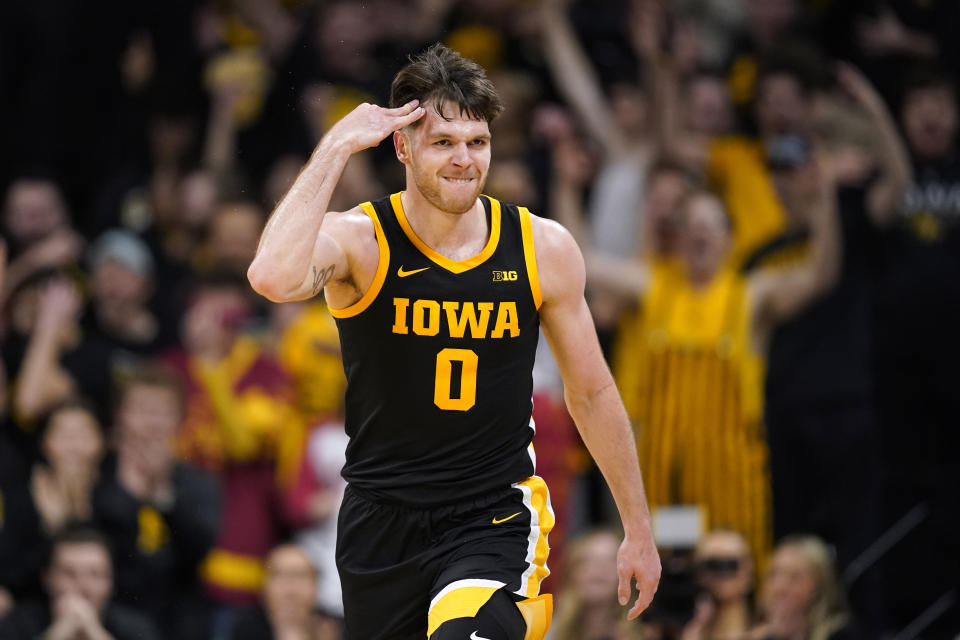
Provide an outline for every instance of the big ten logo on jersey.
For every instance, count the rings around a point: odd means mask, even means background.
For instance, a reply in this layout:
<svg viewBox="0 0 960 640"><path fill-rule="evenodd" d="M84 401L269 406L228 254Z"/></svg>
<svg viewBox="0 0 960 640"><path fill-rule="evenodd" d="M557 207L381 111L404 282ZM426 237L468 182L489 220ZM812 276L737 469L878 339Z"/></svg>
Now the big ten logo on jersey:
<svg viewBox="0 0 960 640"><path fill-rule="evenodd" d="M492 270L492 281L497 282L510 282L518 280L518 273L514 270Z"/></svg>
<svg viewBox="0 0 960 640"><path fill-rule="evenodd" d="M410 333L421 336L437 336L444 327L450 338L464 338L469 330L469 337L476 339L514 337L520 336L518 312L516 302L512 301L492 302L479 302L439 301L424 299L417 299L412 301L408 298L394 298L395 320L392 329L393 333L402 335ZM491 330L491 319L495 319Z"/></svg>

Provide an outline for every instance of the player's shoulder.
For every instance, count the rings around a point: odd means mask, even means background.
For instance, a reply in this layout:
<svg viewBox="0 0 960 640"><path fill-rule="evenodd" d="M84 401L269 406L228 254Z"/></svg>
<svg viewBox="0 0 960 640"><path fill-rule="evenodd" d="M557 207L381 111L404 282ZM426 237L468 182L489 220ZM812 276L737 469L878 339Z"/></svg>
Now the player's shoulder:
<svg viewBox="0 0 960 640"><path fill-rule="evenodd" d="M360 205L345 211L330 211L324 216L321 232L334 240L347 261L342 272L344 276L359 269L361 273L373 273L376 269L382 249L378 240L378 226Z"/></svg>
<svg viewBox="0 0 960 640"><path fill-rule="evenodd" d="M373 220L360 205L345 211L329 211L324 217L321 230L335 239L346 252L351 253L356 250L371 249L375 251L377 242L376 235L376 226Z"/></svg>
<svg viewBox="0 0 960 640"><path fill-rule="evenodd" d="M555 259L564 260L580 256L580 250L571 233L563 226L554 220L531 214L531 228L538 261Z"/></svg>
<svg viewBox="0 0 960 640"><path fill-rule="evenodd" d="M342 212L334 211L327 212L324 217L322 228L325 231L332 234L337 234L344 233L349 234L366 231L374 231L374 222L361 206L358 205L350 209Z"/></svg>
<svg viewBox="0 0 960 640"><path fill-rule="evenodd" d="M577 292L581 296L585 279L585 266L582 254L571 233L558 222L539 216L531 215L531 223L540 288L544 302L560 299Z"/></svg>

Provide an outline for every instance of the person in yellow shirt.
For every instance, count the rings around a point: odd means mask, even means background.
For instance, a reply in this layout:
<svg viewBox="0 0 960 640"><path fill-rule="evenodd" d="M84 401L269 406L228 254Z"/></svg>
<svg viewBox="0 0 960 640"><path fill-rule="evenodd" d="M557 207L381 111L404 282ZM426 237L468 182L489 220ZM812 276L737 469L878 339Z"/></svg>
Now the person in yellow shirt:
<svg viewBox="0 0 960 640"><path fill-rule="evenodd" d="M727 260L733 267L740 267L753 252L783 231L787 218L777 193L769 160L770 151L785 139L793 137L809 139L814 131L815 104L818 97L819 81L825 63L816 52L801 46L786 46L767 53L757 68L752 110L756 132L721 136L710 139L684 132L674 117L660 117L663 124L658 134L662 153L704 173L710 187L722 200L733 225ZM656 68L654 94L658 96L656 111L665 116L678 110L677 86L680 80L670 55L661 52L654 62Z"/></svg>
<svg viewBox="0 0 960 640"><path fill-rule="evenodd" d="M276 351L278 361L293 384L295 405L307 427L313 427L341 414L343 408L346 382L341 355L340 343L335 322L323 300L312 300L304 303L290 303L278 306L274 314L282 313L289 316L281 320L281 329Z"/></svg>
<svg viewBox="0 0 960 640"><path fill-rule="evenodd" d="M772 329L831 286L839 265L834 188L822 170L822 161L812 158L803 165L777 176L782 203L809 217L813 235L811 259L789 270L761 270L746 277L729 265L732 226L721 199L707 190L692 189L679 208L677 262L617 259L586 253L588 283L639 301L642 312L638 325L640 372L632 388L622 390L634 403L638 446L651 507L680 503L697 504L704 510L707 527L732 527L745 533L755 557L760 558L770 549L770 517L767 454L762 421L762 392L765 349ZM575 229L582 224L569 216L577 207L568 203L558 210Z"/></svg>

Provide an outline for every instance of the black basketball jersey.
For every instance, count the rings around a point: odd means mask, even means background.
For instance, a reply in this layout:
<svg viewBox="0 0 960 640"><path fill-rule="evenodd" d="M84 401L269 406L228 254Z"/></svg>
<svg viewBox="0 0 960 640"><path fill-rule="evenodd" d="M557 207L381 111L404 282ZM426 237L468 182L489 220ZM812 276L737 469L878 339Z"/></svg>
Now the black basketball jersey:
<svg viewBox="0 0 960 640"><path fill-rule="evenodd" d="M539 332L540 296L529 211L485 196L481 197L489 222L490 238L481 253L465 261L453 261L434 251L419 238L407 222L399 193L361 206L374 223L380 254L374 281L360 301L346 308L332 311L338 325L347 380L346 405L346 432L350 436L343 476L352 485L387 499L415 506L436 506L505 487L533 475L532 371Z"/></svg>

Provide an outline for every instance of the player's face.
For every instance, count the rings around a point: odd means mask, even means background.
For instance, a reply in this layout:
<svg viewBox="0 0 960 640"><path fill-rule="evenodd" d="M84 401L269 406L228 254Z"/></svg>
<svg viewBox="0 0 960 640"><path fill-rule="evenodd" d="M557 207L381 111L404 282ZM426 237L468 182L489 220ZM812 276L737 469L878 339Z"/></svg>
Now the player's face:
<svg viewBox="0 0 960 640"><path fill-rule="evenodd" d="M456 105L446 104L442 117L434 104L427 104L425 115L416 127L409 127L397 136L396 143L398 158L407 165L415 186L427 201L441 211L457 214L465 213L473 207L484 186L490 165L491 151L489 126L485 120L475 120L460 112Z"/></svg>

